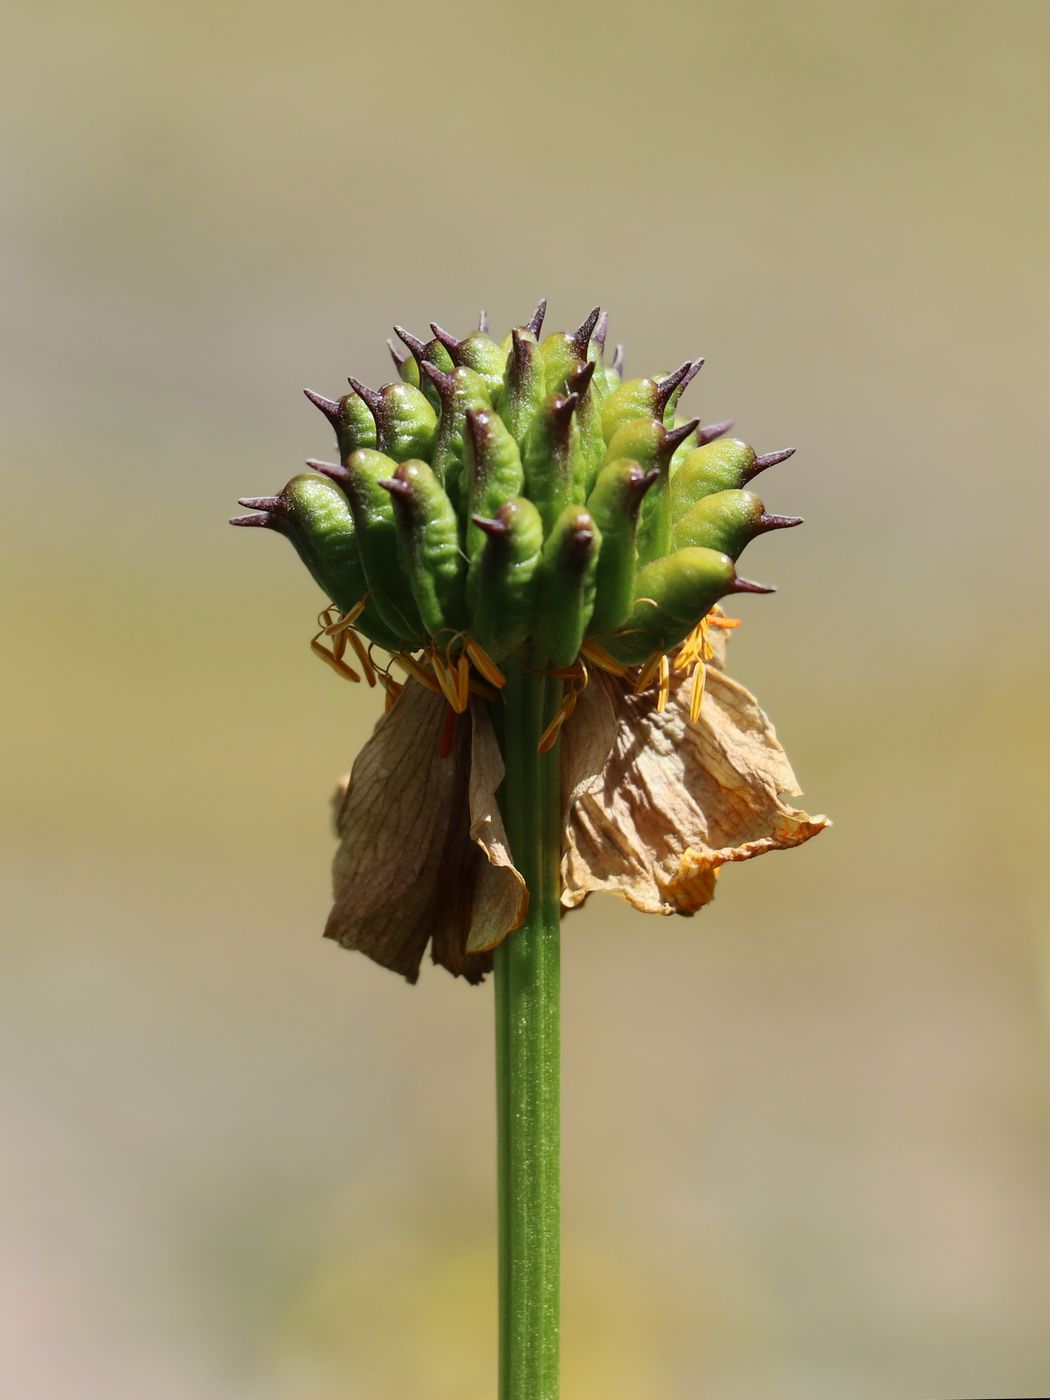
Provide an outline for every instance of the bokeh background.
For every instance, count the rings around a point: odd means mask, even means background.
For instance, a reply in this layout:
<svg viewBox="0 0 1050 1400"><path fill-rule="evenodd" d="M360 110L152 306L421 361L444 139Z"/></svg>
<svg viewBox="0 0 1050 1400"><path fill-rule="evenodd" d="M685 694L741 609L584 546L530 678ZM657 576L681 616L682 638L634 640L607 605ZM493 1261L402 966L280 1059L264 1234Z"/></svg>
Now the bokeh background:
<svg viewBox="0 0 1050 1400"><path fill-rule="evenodd" d="M1045 1395L1050 1384L1047 1045L1047 467L1045 433L1050 8L1043 3L855 3L470 6L13 1L3 53L3 586L5 619L2 1261L5 1390L23 1400L453 1400L492 1397L495 1337L491 996L432 971L414 988L319 939L328 901L330 789L370 730L380 702L334 678L306 650L319 597L286 545L225 527L237 494L275 491L306 456L329 453L328 428L298 392L390 377L383 341L393 321L466 330L483 304L502 328L550 296L550 325L574 324L600 299L635 371L708 356L687 402L708 419L731 415L761 450L799 443L796 459L762 479L770 509L805 514L806 530L757 544L748 572L781 585L776 598L744 604L731 665L772 713L815 810L837 825L803 850L726 872L714 907L695 920L654 921L598 899L565 930L565 1400L792 1400Z"/></svg>

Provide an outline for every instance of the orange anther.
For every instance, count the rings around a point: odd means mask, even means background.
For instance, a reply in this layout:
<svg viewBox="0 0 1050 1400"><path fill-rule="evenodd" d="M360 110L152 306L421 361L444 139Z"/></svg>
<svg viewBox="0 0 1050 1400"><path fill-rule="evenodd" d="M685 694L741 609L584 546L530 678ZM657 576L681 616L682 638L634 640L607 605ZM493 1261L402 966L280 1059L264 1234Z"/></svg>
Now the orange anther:
<svg viewBox="0 0 1050 1400"><path fill-rule="evenodd" d="M467 654L475 667L485 680L498 689L502 689L506 684L506 678L500 669L483 648L468 638L465 644Z"/></svg>
<svg viewBox="0 0 1050 1400"><path fill-rule="evenodd" d="M598 643L591 641L586 641L581 648L581 654L601 669L615 676L622 678L627 675L626 668Z"/></svg>

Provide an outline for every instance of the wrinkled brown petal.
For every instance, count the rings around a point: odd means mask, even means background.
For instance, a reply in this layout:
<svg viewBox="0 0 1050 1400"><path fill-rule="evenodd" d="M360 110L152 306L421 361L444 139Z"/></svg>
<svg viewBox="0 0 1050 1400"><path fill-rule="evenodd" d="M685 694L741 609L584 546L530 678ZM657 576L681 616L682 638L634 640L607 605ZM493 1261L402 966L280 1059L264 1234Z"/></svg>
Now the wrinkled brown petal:
<svg viewBox="0 0 1050 1400"><path fill-rule="evenodd" d="M511 862L495 794L504 770L487 712L477 702L457 721L450 753L439 758L439 745L448 707L441 697L410 680L358 756L337 809L336 826L340 841L333 868L335 900L324 935L359 951L415 982L429 940L434 961L476 983L491 966L490 949L523 920L528 900L523 878Z"/></svg>
<svg viewBox="0 0 1050 1400"><path fill-rule="evenodd" d="M578 907L596 889L618 894L643 912L691 914L711 900L720 865L803 843L828 824L826 817L810 817L780 800L800 793L795 777L771 724L753 696L714 665L710 665L700 717L694 726L689 720L690 672L673 672L670 701L662 714L657 711L655 685L636 696L607 675L594 674L563 737L563 793L566 809L562 870L564 908Z"/></svg>

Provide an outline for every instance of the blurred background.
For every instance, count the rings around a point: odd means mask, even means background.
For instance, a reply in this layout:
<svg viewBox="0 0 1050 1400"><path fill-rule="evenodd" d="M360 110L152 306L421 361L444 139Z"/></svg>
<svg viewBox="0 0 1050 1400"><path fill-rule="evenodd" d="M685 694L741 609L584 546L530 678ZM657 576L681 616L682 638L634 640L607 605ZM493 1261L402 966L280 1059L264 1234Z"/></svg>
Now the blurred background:
<svg viewBox="0 0 1050 1400"><path fill-rule="evenodd" d="M284 543L226 527L238 494L274 492L308 455L330 455L328 427L299 392L391 377L384 340L393 322L466 331L484 305L500 332L550 296L549 326L574 325L601 300L633 373L707 355L686 403L708 420L730 415L760 451L798 443L798 456L762 480L769 509L804 514L806 530L756 544L747 571L781 586L776 598L743 604L730 666L771 712L814 810L837 825L803 850L727 871L714 905L695 920L651 920L600 898L566 924L564 960L564 1393L567 1400L792 1400L1045 1395L1050 1384L1047 1044L1047 458L1035 404L1046 380L1049 8L1043 3L556 6L126 3L15 3L3 55L3 554L5 623L2 1271L7 1387L22 1400L366 1400L492 1397L496 1322L491 995L430 970L415 988L319 938L329 903L329 794L378 716L380 700L319 666L306 648L321 598Z"/></svg>

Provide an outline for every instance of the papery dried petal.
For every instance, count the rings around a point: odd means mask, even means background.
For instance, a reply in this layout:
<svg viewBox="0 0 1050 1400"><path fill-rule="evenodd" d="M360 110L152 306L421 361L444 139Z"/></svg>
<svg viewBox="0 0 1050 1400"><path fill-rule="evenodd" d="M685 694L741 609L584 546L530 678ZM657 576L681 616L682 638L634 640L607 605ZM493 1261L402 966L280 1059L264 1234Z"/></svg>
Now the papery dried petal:
<svg viewBox="0 0 1050 1400"><path fill-rule="evenodd" d="M443 698L410 680L357 758L337 810L336 824L340 842L333 866L335 900L324 934L415 981L429 940L434 961L470 981L479 982L492 963L488 949L522 921L528 902L523 879L511 862L495 794L504 770L486 710L475 701L471 720L457 719L450 751L440 758L439 748L448 708Z"/></svg>
<svg viewBox="0 0 1050 1400"><path fill-rule="evenodd" d="M574 908L596 889L618 894L643 912L691 914L711 900L719 866L804 842L828 825L826 817L812 817L785 804L780 798L800 793L794 773L767 717L747 689L711 664L699 720L693 725L688 718L692 679L686 670L672 672L670 699L662 714L657 708L655 686L635 695L613 678L596 673L580 700L573 724L565 729L562 773L566 815L562 865L563 907Z"/></svg>

